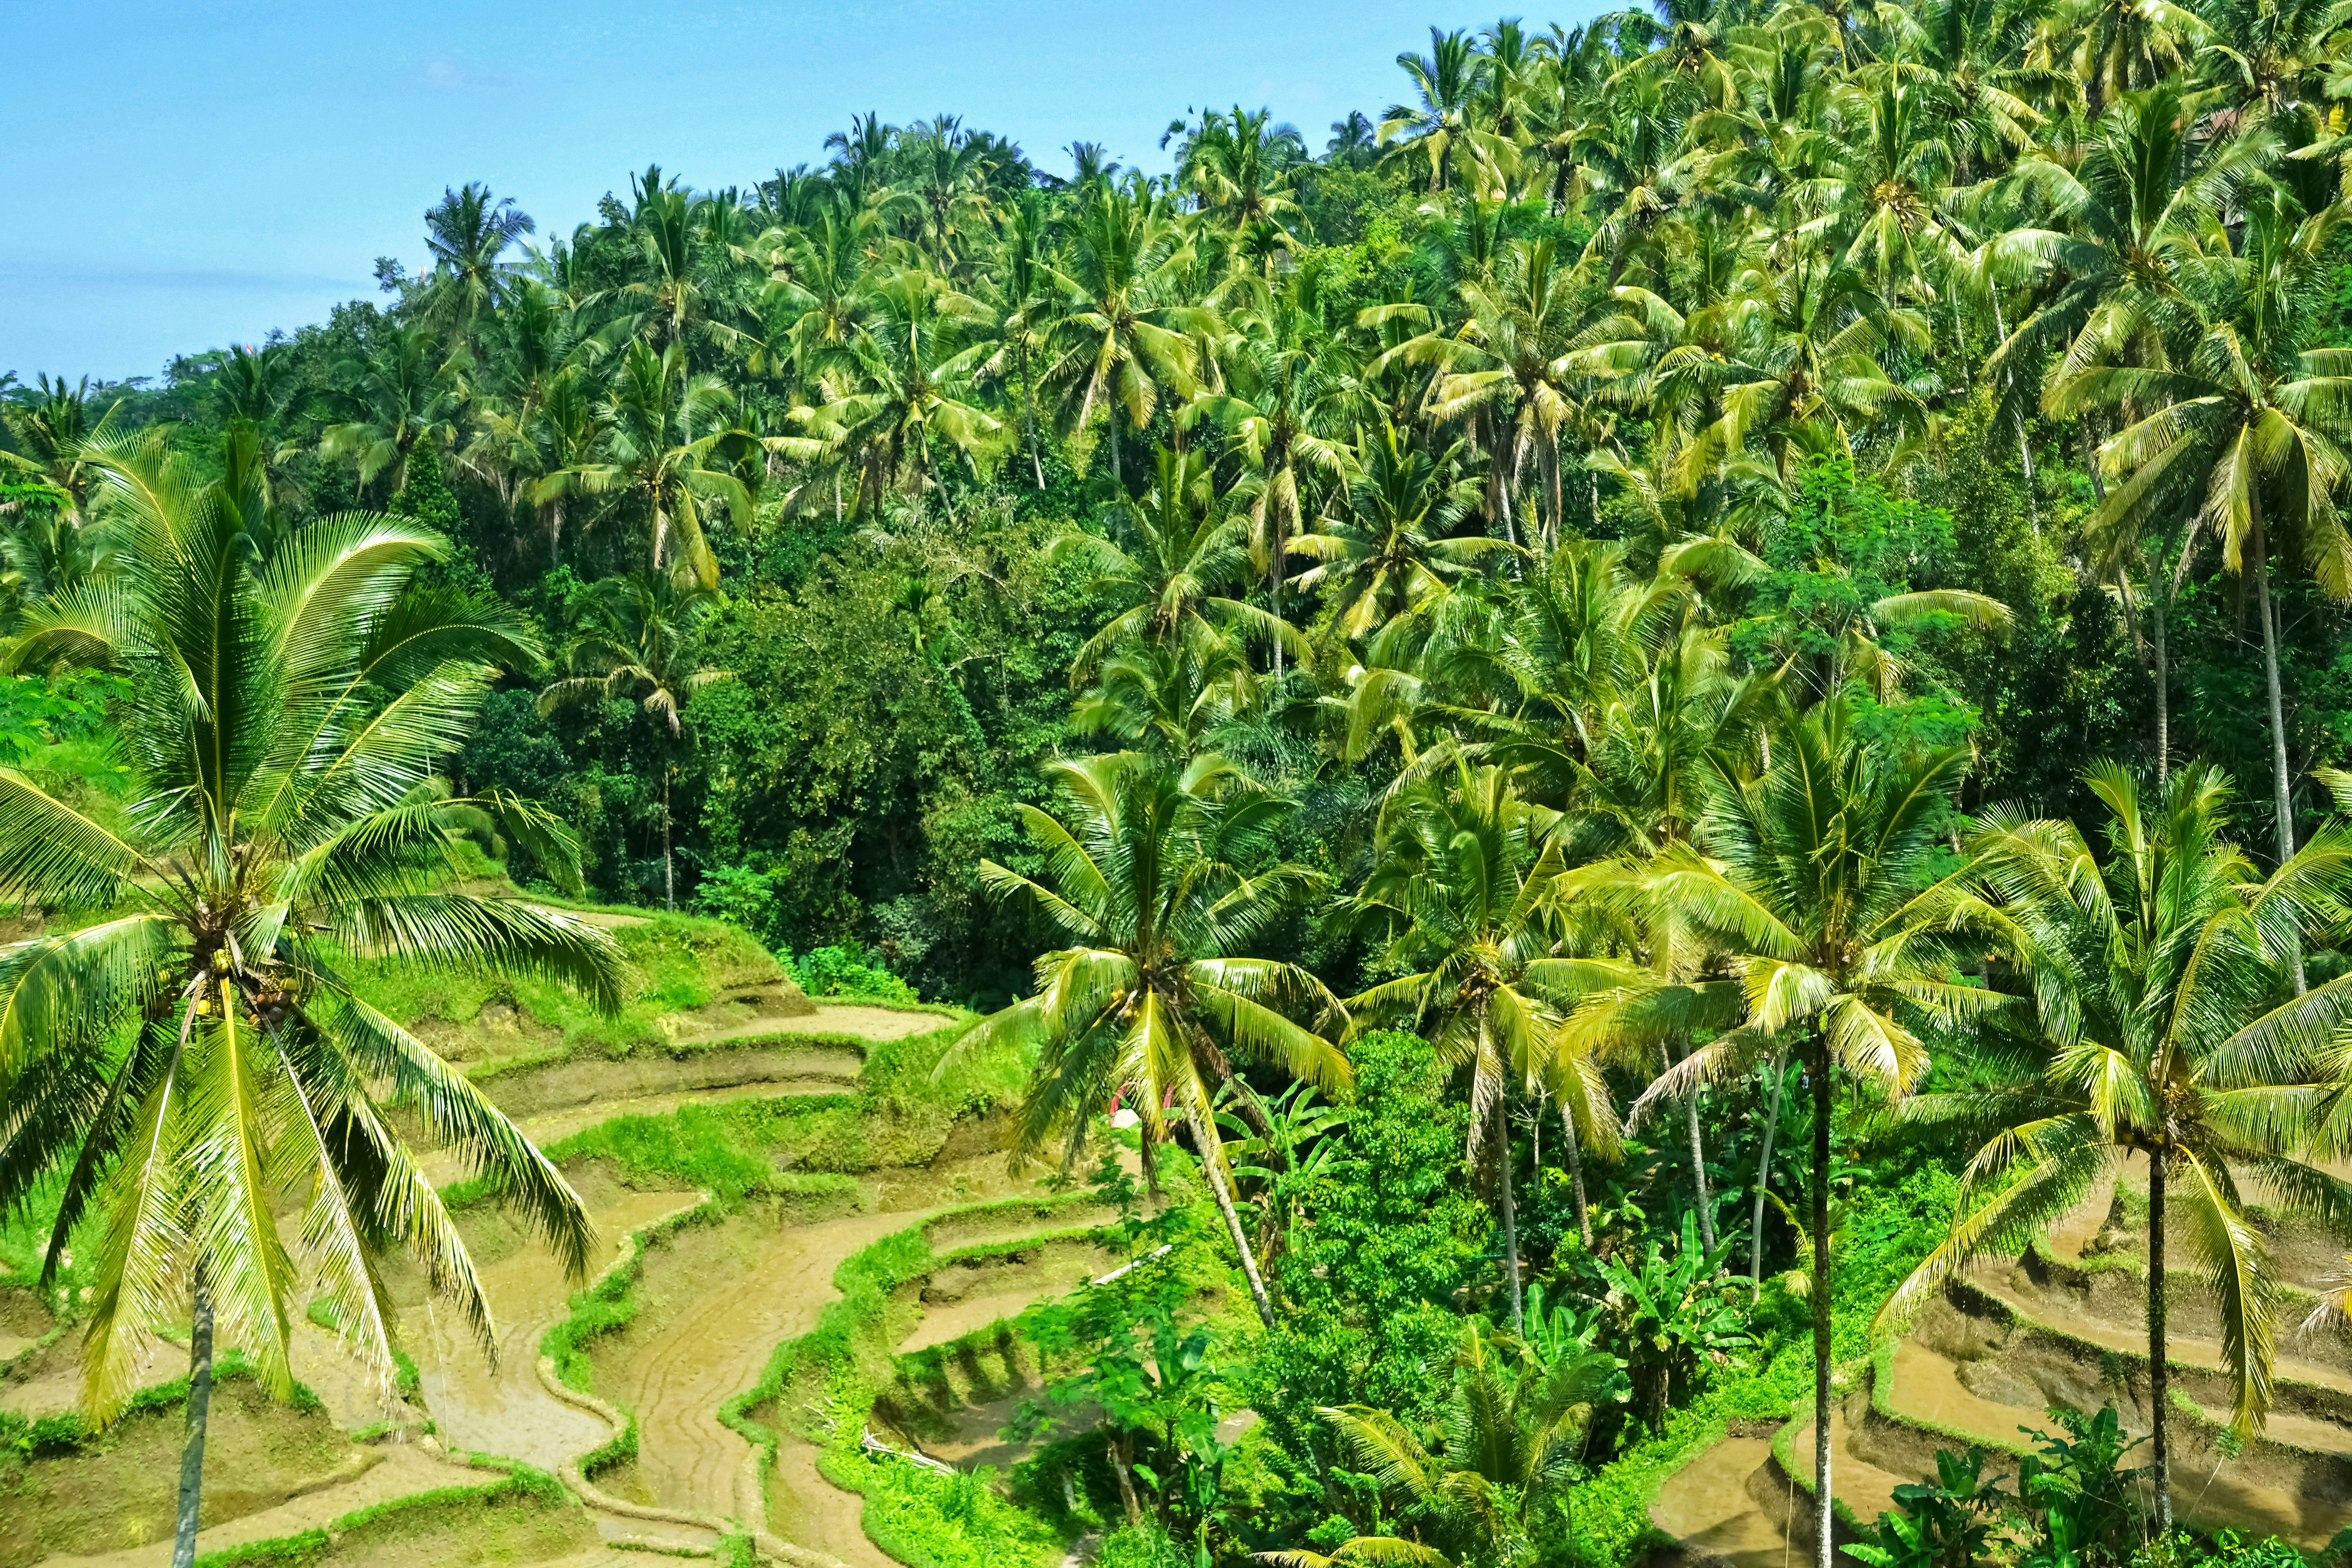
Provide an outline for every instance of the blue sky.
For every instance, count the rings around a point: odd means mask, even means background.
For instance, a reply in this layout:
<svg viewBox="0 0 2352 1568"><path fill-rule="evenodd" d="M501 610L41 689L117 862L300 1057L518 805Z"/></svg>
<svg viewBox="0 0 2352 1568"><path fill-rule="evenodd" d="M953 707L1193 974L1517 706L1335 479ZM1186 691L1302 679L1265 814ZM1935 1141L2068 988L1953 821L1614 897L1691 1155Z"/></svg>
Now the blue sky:
<svg viewBox="0 0 2352 1568"><path fill-rule="evenodd" d="M748 184L781 164L820 162L822 136L869 108L898 123L947 110L1016 140L1045 167L1071 139L1101 140L1130 163L1166 167L1157 139L1171 118L1199 103L1269 105L1320 148L1329 121L1358 107L1375 115L1403 89L1397 51L1425 47L1428 24L1479 26L1495 15L1423 0L1198 0L1152 6L1067 0L866 0L866 4L621 4L614 0L411 0L393 5L0 0L0 55L12 62L4 111L13 142L9 224L0 227L0 370L117 376L157 374L169 356L320 321L337 300L372 295L375 256L422 260L421 213L449 185L478 178L519 199L546 230L593 218L595 199L651 161L698 185ZM1588 2L1528 22L1574 21L1601 7Z"/></svg>

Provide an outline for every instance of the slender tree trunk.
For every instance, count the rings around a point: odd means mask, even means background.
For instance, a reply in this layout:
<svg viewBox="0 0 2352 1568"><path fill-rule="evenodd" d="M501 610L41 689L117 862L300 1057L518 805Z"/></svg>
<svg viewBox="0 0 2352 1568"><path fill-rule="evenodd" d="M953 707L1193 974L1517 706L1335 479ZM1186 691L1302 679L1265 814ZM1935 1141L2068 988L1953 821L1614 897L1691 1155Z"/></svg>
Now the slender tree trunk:
<svg viewBox="0 0 2352 1568"><path fill-rule="evenodd" d="M1514 1333L1525 1337L1524 1308L1512 1177L1512 1154L1508 1120L1503 1098L1498 1097L1495 1113L1499 1142L1500 1203L1506 1242L1506 1270L1510 1294Z"/></svg>
<svg viewBox="0 0 2352 1568"><path fill-rule="evenodd" d="M2268 580L2265 534L2261 517L2259 498L2253 487L2249 487L2249 502L2254 523L2247 547L2252 552L2257 612L2260 619L2273 772L2276 846L2279 864L2284 865L2296 852L2278 658L2276 626ZM2294 950L2291 970L2295 994L2301 995L2307 990L2299 941Z"/></svg>
<svg viewBox="0 0 2352 1568"><path fill-rule="evenodd" d="M1833 1506L1832 1424L1832 1314L1829 1231L1830 1137L1833 1100L1828 1044L1817 1026L1813 1042L1812 1081L1813 1113L1811 1216L1812 1264L1811 1303L1813 1348L1816 1362L1814 1385L1816 1513L1815 1568L1833 1568Z"/></svg>
<svg viewBox="0 0 2352 1568"><path fill-rule="evenodd" d="M202 1489L202 1474L213 1371L213 1310L208 1281L200 1262L194 1276L192 1293L191 1368L180 1479L173 1568L194 1568Z"/></svg>
<svg viewBox="0 0 2352 1568"><path fill-rule="evenodd" d="M1759 1301L1765 1208L1772 1157L1785 1084L1785 1055L1775 1057L1770 1069L1772 1088L1761 1152L1759 1158L1751 1222L1751 1300Z"/></svg>
<svg viewBox="0 0 2352 1568"><path fill-rule="evenodd" d="M1106 435L1110 446L1110 463L1115 485L1121 495L1125 495L1117 424L1117 406L1115 403L1106 416Z"/></svg>
<svg viewBox="0 0 2352 1568"><path fill-rule="evenodd" d="M2167 1410L2168 1384L2166 1301L2164 1291L2166 1172L2163 1148L2151 1152L2147 1319L2149 1337L2149 1384L2152 1426L2151 1464L2158 1535L2168 1533L2172 1527Z"/></svg>
<svg viewBox="0 0 2352 1568"><path fill-rule="evenodd" d="M2021 409L2013 409L2031 525L2037 535L2041 532L2035 488L2035 474ZM2009 337L1999 298L1999 290L1996 287L1989 290L1995 316L1997 331L2005 344ZM2004 365L2004 387L2013 387L2013 372Z"/></svg>
<svg viewBox="0 0 2352 1568"><path fill-rule="evenodd" d="M1695 1090L1685 1097L1687 1134L1694 1167L1693 1175L1701 1240L1708 1251L1714 1251L1717 1239L1711 1207L1711 1198L1704 1166L1703 1142L1696 1105L1696 1094ZM1671 1045L1661 1041L1662 1066L1670 1070L1674 1063Z"/></svg>
<svg viewBox="0 0 2352 1568"><path fill-rule="evenodd" d="M670 912L675 913L674 879L670 809L671 793L670 770L666 767L664 778L663 825L663 837L666 908Z"/></svg>
<svg viewBox="0 0 2352 1568"><path fill-rule="evenodd" d="M2168 621L2169 586L2160 569L2151 573L2151 605L2153 623L2156 762L2159 786L2168 780Z"/></svg>
<svg viewBox="0 0 2352 1568"><path fill-rule="evenodd" d="M1130 1528L1142 1523L1142 1509L1135 1489L1126 1450L1127 1443L1119 1436L1108 1436L1105 1442L1110 1467L1117 1478L1127 1519Z"/></svg>
<svg viewBox="0 0 2352 1568"><path fill-rule="evenodd" d="M2096 459L2095 444L2088 415L2079 415L2077 420L2078 437L2083 451L2084 468L2090 478L2097 502L2103 504L2106 498L2106 491Z"/></svg>
<svg viewBox="0 0 2352 1568"><path fill-rule="evenodd" d="M1281 593L1283 579L1282 563L1284 537L1278 516L1275 521L1272 532L1272 560L1270 563L1270 595L1271 613L1277 625L1273 651L1273 676L1277 689L1282 683L1285 669L1283 639L1279 636L1279 623L1282 617Z"/></svg>
<svg viewBox="0 0 2352 1568"><path fill-rule="evenodd" d="M1203 1172L1234 1245L1252 1298L1264 1326L1271 1331L1276 1325L1269 1300L1252 1249L1225 1181L1218 1152L1220 1145L1197 1107L1187 1113L1201 1155Z"/></svg>
<svg viewBox="0 0 2352 1568"><path fill-rule="evenodd" d="M1569 1105L1563 1100L1560 1110L1564 1138L1565 1158L1570 1180L1572 1207L1585 1248L1590 1251L1593 1243L1593 1232L1588 1206L1580 1158L1580 1148Z"/></svg>

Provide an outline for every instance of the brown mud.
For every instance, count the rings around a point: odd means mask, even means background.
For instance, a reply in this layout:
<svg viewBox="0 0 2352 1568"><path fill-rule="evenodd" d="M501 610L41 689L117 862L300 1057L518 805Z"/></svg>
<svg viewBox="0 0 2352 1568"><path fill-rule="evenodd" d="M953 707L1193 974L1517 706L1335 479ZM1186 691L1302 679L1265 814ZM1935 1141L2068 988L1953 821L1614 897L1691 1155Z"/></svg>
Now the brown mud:
<svg viewBox="0 0 2352 1568"><path fill-rule="evenodd" d="M1991 1451L1988 1473L2015 1476L2015 1455L2034 1446L2032 1432L2058 1432L2051 1405L2088 1413L2112 1403L2129 1434L2149 1427L2144 1267L2146 1169L2144 1158L2106 1177L2024 1258L1985 1263L1920 1312L1885 1365L1841 1400L1832 1426L1833 1488L1840 1504L1865 1524L1891 1508L1895 1485L1935 1479L1935 1453L1979 1444ZM2269 1429L2240 1450L2221 1438L2231 1399L2216 1317L2200 1284L2179 1271L2168 1294L2168 1348L2172 1390L2191 1405L2171 1418L2175 1511L2200 1528L2236 1527L2318 1548L2352 1520L2352 1339L2340 1332L2282 1333ZM1666 1479L1652 1507L1652 1519L1678 1542L1664 1559L1774 1568L1787 1552L1810 1562L1812 1422L1801 1416L1783 1447L1803 1484L1794 1487L1758 1433L1718 1442ZM2256 1210L2282 1279L2305 1291L2322 1288L2344 1269L2341 1244Z"/></svg>

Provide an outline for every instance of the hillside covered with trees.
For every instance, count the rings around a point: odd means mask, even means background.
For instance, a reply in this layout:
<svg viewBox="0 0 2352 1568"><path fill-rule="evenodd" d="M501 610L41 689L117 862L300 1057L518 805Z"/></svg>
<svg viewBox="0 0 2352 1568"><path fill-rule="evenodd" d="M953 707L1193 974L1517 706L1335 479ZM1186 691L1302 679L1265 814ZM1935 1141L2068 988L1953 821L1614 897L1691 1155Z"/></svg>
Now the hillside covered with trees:
<svg viewBox="0 0 2352 1568"><path fill-rule="evenodd" d="M772 1470L866 1492L859 1549L920 1568L1049 1564L1075 1542L1116 1568L1625 1568L1640 1561L2171 1568L2352 1546L2352 14L2304 0L1668 0L1570 28L1508 18L1399 54L1398 103L1308 134L1240 104L1171 121L1160 175L1083 140L1041 154L959 120L859 118L789 167L632 173L588 215L529 214L461 171L371 300L130 384L0 377L0 1249L40 1330L0 1338L24 1389L73 1330L80 1416L0 1404L0 1499L54 1509L109 1423L186 1407L200 1459L205 1394L142 1392L156 1331L185 1337L201 1391L220 1342L298 1406L289 1322L318 1321L394 1384L416 1304L436 1295L499 1342L469 1248L544 1246L577 1283L630 1192L683 1192L719 1235L753 1211L812 1231L899 1207L941 1230L840 1233L803 1323L739 1371L722 1420ZM782 1560L787 1513L674 1492L622 1347L671 1321L656 1250L550 1314L545 1373L625 1423L625 1446L524 1465L469 1506L694 1521L693 1549ZM966 1181L903 1204L877 1173L962 1157L973 1138L1052 1175L1031 1218L1086 1215L1089 1284L1028 1285L1003 1349L1032 1396L999 1408L975 1373L897 1316L956 1306L948 1272L1057 1268L1080 1231L964 1238ZM1003 1430L1005 1470L933 1475L895 1451L958 1428L946 1390ZM776 1051L813 1016L861 1066L675 1068L697 1050ZM661 1060L591 1094L645 1105L542 1136L559 1074ZM695 1097L806 1079L844 1103L814 1108ZM312 1561L369 1562L366 1530L321 1522ZM174 1563L198 1561L192 1468ZM0 1534L0 1568L56 1544Z"/></svg>

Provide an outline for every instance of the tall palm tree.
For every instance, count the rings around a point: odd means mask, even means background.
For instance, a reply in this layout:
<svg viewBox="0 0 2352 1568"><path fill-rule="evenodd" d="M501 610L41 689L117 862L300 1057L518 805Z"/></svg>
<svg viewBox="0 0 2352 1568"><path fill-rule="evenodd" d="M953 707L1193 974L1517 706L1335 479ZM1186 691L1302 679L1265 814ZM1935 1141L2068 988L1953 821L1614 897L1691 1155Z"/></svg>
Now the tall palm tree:
<svg viewBox="0 0 2352 1568"><path fill-rule="evenodd" d="M659 352L640 340L631 344L615 369L603 416L604 437L593 459L562 468L541 483L534 494L542 501L573 494L632 496L645 508L649 525L651 570L659 574L674 552L706 587L716 587L719 569L704 529L707 508L716 502L741 528L751 521L751 492L719 449L731 433L721 422L733 408L733 395L719 377L689 374L684 344L675 341Z"/></svg>
<svg viewBox="0 0 2352 1568"><path fill-rule="evenodd" d="M925 268L903 268L874 291L870 313L851 336L844 362L820 381L840 389L808 422L812 437L856 471L859 510L878 508L886 489L904 489L920 510L925 491L942 488L939 466L955 454L969 458L993 443L1003 423L979 405L974 382L990 347L984 337L986 308Z"/></svg>
<svg viewBox="0 0 2352 1568"><path fill-rule="evenodd" d="M45 1280L85 1215L103 1224L83 1360L83 1410L100 1426L125 1408L163 1325L190 1321L190 1388L173 1562L193 1563L216 1327L253 1357L268 1389L289 1392L289 1308L313 1292L332 1301L349 1339L388 1389L393 1369L383 1259L404 1248L492 1351L489 1307L456 1227L389 1118L394 1102L415 1110L435 1140L455 1146L578 1276L593 1236L582 1204L557 1170L466 1079L368 1001L339 967L352 952L443 968L551 977L616 1008L624 962L606 934L545 908L436 889L455 865L452 808L488 811L558 876L576 878L575 848L559 823L500 792L457 803L438 799L434 771L466 731L499 666L532 662L529 635L499 613L408 580L446 544L403 521L359 512L314 521L253 570L252 506L145 442L96 457L103 500L132 541L111 584L60 600L12 650L16 664L66 656L114 668L131 681L119 723L137 802L113 827L89 817L14 771L0 770L0 897L104 913L89 925L8 948L0 966L0 1208L57 1193ZM282 1246L274 1202L302 1194L299 1241Z"/></svg>
<svg viewBox="0 0 2352 1568"><path fill-rule="evenodd" d="M1856 703L1842 692L1825 699L1774 741L1771 765L1751 783L1717 772L1696 845L1595 868L1569 890L1615 904L1635 919L1673 921L1692 942L1717 954L1708 980L1671 973L1654 986L1629 985L1586 1005L1577 1027L1653 1041L1717 1017L1727 994L1745 1016L1660 1076L1633 1109L1688 1092L1708 1079L1743 1074L1787 1048L1803 1062L1813 1090L1811 1235L1829 1237L1830 1147L1836 1089L1843 1079L1898 1100L1927 1070L1927 1050L1905 1015L1972 1018L2004 1003L2001 997L1950 981L1963 958L1951 889L1928 881L1939 830L1969 756L1964 748L1896 752L1863 737ZM1810 1291L1815 1364L1816 1568L1832 1568L1832 1248L1816 1247Z"/></svg>
<svg viewBox="0 0 2352 1568"><path fill-rule="evenodd" d="M1123 488L1117 416L1123 410L1131 427L1139 430L1149 423L1164 386L1181 396L1192 392L1200 358L1192 335L1213 325L1213 313L1184 299L1181 276L1194 258L1159 203L1106 184L1094 189L1071 227L1069 248L1055 274L1069 299L1054 334L1055 357L1046 373L1047 383L1061 386L1075 428L1084 431L1097 403L1108 404L1112 477Z"/></svg>
<svg viewBox="0 0 2352 1568"><path fill-rule="evenodd" d="M720 606L719 595L681 569L664 574L638 574L598 582L588 595L590 617L566 653L571 675L548 685L540 695L537 707L543 717L563 707L600 699L635 699L673 742L683 738L683 709L695 691L733 675L703 665L703 642L709 619ZM666 757L663 769L663 854L666 909L675 911L671 795L677 768L674 757Z"/></svg>
<svg viewBox="0 0 2352 1568"><path fill-rule="evenodd" d="M2037 1043L2048 1055L2042 1078L2001 1090L1918 1097L1903 1106L1905 1120L1989 1135L1968 1172L1949 1236L1880 1309L1881 1322L1901 1319L1985 1253L2021 1247L2133 1154L2148 1159L2149 1194L2146 1295L2158 1530L2171 1529L2166 1281L2168 1227L2185 1224L2190 1250L2210 1281L2235 1395L2231 1426L2244 1437L2260 1431L2268 1412L2278 1294L2261 1231L2247 1216L2239 1182L2251 1174L2276 1209L2314 1211L2338 1222L2352 1212L2352 1187L2308 1161L2320 1048L2352 1003L2352 976L2271 1009L2298 933L2329 914L2352 881L2352 833L2331 826L2266 880L2224 835L2231 794L2227 778L2207 765L2184 766L2150 802L2125 769L2100 763L2083 780L2107 814L2099 851L2074 825L1993 813L1969 840L1976 871L2032 997Z"/></svg>
<svg viewBox="0 0 2352 1568"><path fill-rule="evenodd" d="M110 434L121 405L118 399L93 421L88 377L70 389L61 377L54 382L44 373L37 380L37 395L28 397L20 395L0 406L0 420L21 450L0 449L0 463L55 488L66 497L68 521L78 528L87 513L98 474L83 454L85 447Z"/></svg>
<svg viewBox="0 0 2352 1568"><path fill-rule="evenodd" d="M2093 363L2050 388L2044 406L2066 416L2088 408L2119 407L2135 419L2101 448L2101 462L2123 478L2101 510L2103 527L2185 496L2199 507L2190 527L2218 535L2228 567L2251 578L2262 639L2271 745L2277 862L2284 865L2294 855L2295 837L2274 608L2270 589L2270 552L2297 547L2319 587L2334 599L2352 598L2352 542L2336 504L2348 469L2343 444L2352 437L2352 351L2310 345L2334 275L2331 258L2340 206L2304 217L2283 193L2263 192L2247 200L2242 237L2217 235L2212 249L2184 268L2184 346L2154 369ZM2185 561L2194 535L2179 547Z"/></svg>
<svg viewBox="0 0 2352 1568"><path fill-rule="evenodd" d="M1561 1049L1560 1025L1592 974L1581 962L1554 955L1559 934L1551 892L1565 862L1549 827L1553 814L1521 801L1506 770L1461 763L1393 798L1383 811L1374 869L1349 907L1359 920L1387 928L1386 962L1407 972L1349 1000L1359 1020L1395 1019L1422 1031L1444 1064L1470 1070L1471 1114L1467 1153L1473 1165L1495 1160L1514 1330L1524 1329L1524 1313L1507 1109L1511 1094L1538 1088L1558 1100L1580 1147L1610 1158L1618 1146L1617 1115L1591 1056Z"/></svg>
<svg viewBox="0 0 2352 1568"><path fill-rule="evenodd" d="M1321 886L1315 873L1274 859L1272 837L1290 808L1213 753L1198 756L1180 773L1132 752L1051 763L1062 815L1024 805L1021 813L1045 856L1040 879L982 861L982 880L1000 896L1019 897L1067 944L1037 959L1034 994L972 1026L936 1069L945 1074L971 1049L1013 1044L1035 1054L1036 1067L1018 1119L1016 1158L1060 1142L1066 1163L1083 1150L1092 1119L1119 1099L1139 1115L1147 1149L1168 1139L1171 1113L1188 1127L1262 1322L1274 1328L1272 1305L1232 1194L1232 1175L1214 1121L1216 1094L1234 1074L1234 1058L1266 1063L1337 1095L1353 1080L1347 1060L1329 1037L1346 1026L1345 1009L1301 966L1239 952L1288 906ZM1296 1009L1313 1015L1312 1027L1292 1021Z"/></svg>
<svg viewBox="0 0 2352 1568"><path fill-rule="evenodd" d="M523 271L519 264L500 259L509 247L536 228L533 220L509 197L494 200L488 184L471 181L457 190L445 189L444 198L425 213L426 242L434 260L434 273L420 303L425 314L461 341L470 339L479 318L502 305Z"/></svg>
<svg viewBox="0 0 2352 1568"><path fill-rule="evenodd" d="M1496 138L1480 136L1469 119L1482 82L1486 62L1465 30L1444 31L1432 25L1430 53L1400 52L1395 61L1412 81L1414 102L1391 105L1383 115L1378 132L1380 142L1397 142L1395 155L1418 154L1429 166L1428 190L1433 193L1448 187L1459 164L1498 144Z"/></svg>
<svg viewBox="0 0 2352 1568"><path fill-rule="evenodd" d="M329 400L342 417L320 431L319 455L331 460L348 459L354 464L362 490L383 476L392 495L405 491L410 458L421 441L446 447L457 439L459 420L471 395L467 382L467 359L462 350L445 354L430 329L420 325L394 329L362 354L345 358L335 366Z"/></svg>
<svg viewBox="0 0 2352 1568"><path fill-rule="evenodd" d="M1128 548L1094 534L1068 534L1053 547L1056 558L1083 560L1096 571L1088 595L1119 606L1073 660L1073 679L1084 679L1106 655L1125 643L1195 647L1228 642L1282 641L1303 656L1307 644L1294 626L1225 592L1247 568L1246 522L1216 490L1212 463L1199 451L1177 453L1163 447L1155 453L1155 480L1140 502L1129 502L1120 511L1133 540Z"/></svg>
<svg viewBox="0 0 2352 1568"><path fill-rule="evenodd" d="M1511 550L1507 542L1481 535L1453 537L1453 532L1476 506L1478 483L1459 476L1457 445L1435 455L1386 421L1361 442L1360 465L1351 478L1346 510L1328 519L1320 530L1290 542L1290 552L1321 563L1298 577L1300 591L1326 590L1337 612L1339 628L1347 637L1362 638L1402 616L1423 612L1487 558Z"/></svg>
<svg viewBox="0 0 2352 1568"><path fill-rule="evenodd" d="M1338 433L1340 407L1352 390L1353 354L1327 330L1323 319L1324 265L1311 261L1264 291L1257 307L1243 313L1216 347L1224 389L1199 393L1178 417L1180 430L1211 419L1223 426L1249 473L1253 553L1268 580L1270 611L1281 618L1283 578L1290 543L1306 531L1306 519L1316 484L1332 487L1348 472L1351 457ZM1284 646L1277 640L1274 652L1276 679L1282 677Z"/></svg>

